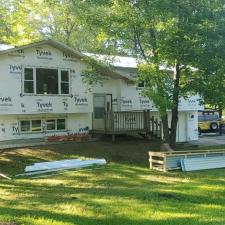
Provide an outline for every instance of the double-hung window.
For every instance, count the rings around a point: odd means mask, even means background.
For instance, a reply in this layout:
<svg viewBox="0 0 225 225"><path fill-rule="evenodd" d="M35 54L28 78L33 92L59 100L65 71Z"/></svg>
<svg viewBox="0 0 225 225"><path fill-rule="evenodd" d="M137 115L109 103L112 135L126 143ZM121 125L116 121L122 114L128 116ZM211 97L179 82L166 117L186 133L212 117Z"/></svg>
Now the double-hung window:
<svg viewBox="0 0 225 225"><path fill-rule="evenodd" d="M34 93L35 89L34 91L34 69L32 68L25 68L24 71L24 93L28 93L29 94Z"/></svg>
<svg viewBox="0 0 225 225"><path fill-rule="evenodd" d="M61 70L61 75L60 73L61 79L61 85L60 90L61 88L61 94L69 94L69 71L67 70Z"/></svg>
<svg viewBox="0 0 225 225"><path fill-rule="evenodd" d="M70 93L69 86L70 79L69 78L69 70L64 69L60 70L61 69L41 68L24 68L23 86L23 90L24 94L39 94L43 95L54 94L52 95L61 94L68 94Z"/></svg>

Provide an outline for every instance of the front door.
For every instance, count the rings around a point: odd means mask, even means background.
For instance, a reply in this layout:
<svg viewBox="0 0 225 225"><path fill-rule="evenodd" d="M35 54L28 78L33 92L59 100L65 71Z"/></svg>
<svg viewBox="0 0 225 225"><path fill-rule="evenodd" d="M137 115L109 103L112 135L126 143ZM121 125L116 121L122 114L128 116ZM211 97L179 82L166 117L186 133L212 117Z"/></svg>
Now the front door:
<svg viewBox="0 0 225 225"><path fill-rule="evenodd" d="M94 109L93 110L93 129L104 129L105 124L104 123L104 117L106 112L110 112L112 109L112 95L110 94L94 94L93 105Z"/></svg>

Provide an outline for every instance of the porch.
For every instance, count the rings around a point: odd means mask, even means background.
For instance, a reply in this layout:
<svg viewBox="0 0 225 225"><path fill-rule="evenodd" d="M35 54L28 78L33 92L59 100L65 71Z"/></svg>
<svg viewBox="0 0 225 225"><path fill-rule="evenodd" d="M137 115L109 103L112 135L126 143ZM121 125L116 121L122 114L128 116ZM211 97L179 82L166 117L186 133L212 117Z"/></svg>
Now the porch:
<svg viewBox="0 0 225 225"><path fill-rule="evenodd" d="M103 116L101 121L101 125L95 123L96 120L94 112L93 114L92 123L92 131L90 131L94 134L103 134L112 135L112 140L114 141L115 140L115 136L119 134L139 134L145 137L148 135L150 135L156 138L161 139L162 137L162 126L161 121L159 121L156 117L152 116L150 111L126 111L116 112L108 111L110 112L105 112Z"/></svg>

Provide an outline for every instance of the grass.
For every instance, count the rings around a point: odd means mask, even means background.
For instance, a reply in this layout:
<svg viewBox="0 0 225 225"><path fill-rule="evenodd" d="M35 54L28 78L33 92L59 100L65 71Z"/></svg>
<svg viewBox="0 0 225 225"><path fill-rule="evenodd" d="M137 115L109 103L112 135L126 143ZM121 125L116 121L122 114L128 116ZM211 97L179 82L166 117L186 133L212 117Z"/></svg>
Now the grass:
<svg viewBox="0 0 225 225"><path fill-rule="evenodd" d="M0 156L0 170L12 176L22 171L26 165L39 161L73 158L82 158L105 157L109 163L105 166L88 169L68 171L56 176L35 179L25 178L9 180L0 180L0 221L14 222L21 225L138 225L210 225L225 225L225 219L224 215L225 207L225 169L186 173L179 172L181 171L164 173L149 170L147 153L148 149L158 149L159 143L137 140L119 140L115 143L107 142L74 143L1 151Z"/></svg>

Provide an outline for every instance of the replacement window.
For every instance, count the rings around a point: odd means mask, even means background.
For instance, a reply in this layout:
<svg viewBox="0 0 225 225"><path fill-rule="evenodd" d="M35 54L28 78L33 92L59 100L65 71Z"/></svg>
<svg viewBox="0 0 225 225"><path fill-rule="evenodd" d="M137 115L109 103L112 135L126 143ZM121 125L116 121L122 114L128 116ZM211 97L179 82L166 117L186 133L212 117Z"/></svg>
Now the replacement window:
<svg viewBox="0 0 225 225"><path fill-rule="evenodd" d="M20 128L21 132L38 132L42 131L42 121L40 120L24 120L20 121Z"/></svg>
<svg viewBox="0 0 225 225"><path fill-rule="evenodd" d="M57 131L61 130L65 130L66 128L66 124L65 119L50 119L46 121L47 126L46 129L48 131L50 131L59 130Z"/></svg>
<svg viewBox="0 0 225 225"><path fill-rule="evenodd" d="M34 94L47 95L68 94L70 93L69 88L69 81L70 83L69 74L69 70L62 69L40 68L24 68L23 85L23 90L24 94Z"/></svg>
<svg viewBox="0 0 225 225"><path fill-rule="evenodd" d="M39 94L59 94L59 90L58 85L59 84L58 77L58 70L56 69L50 69L36 68L36 93Z"/></svg>

